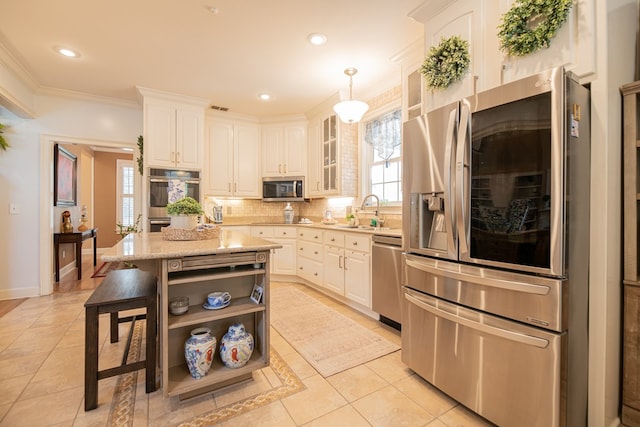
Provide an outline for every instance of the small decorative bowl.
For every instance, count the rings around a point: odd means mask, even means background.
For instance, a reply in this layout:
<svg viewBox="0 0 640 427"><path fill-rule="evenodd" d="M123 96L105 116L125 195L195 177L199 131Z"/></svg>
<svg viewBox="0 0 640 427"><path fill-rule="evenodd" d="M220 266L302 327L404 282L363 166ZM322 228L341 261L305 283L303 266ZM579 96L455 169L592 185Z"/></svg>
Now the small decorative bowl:
<svg viewBox="0 0 640 427"><path fill-rule="evenodd" d="M189 301L188 297L176 297L169 300L169 310L171 314L175 315L179 315L183 314L187 312L189 308Z"/></svg>

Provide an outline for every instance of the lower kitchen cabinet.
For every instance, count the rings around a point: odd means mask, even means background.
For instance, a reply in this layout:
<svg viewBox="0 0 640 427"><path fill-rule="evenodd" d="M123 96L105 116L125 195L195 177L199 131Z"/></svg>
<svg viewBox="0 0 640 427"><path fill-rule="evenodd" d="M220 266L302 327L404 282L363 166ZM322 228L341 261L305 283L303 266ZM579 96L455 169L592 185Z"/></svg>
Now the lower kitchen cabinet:
<svg viewBox="0 0 640 427"><path fill-rule="evenodd" d="M281 227L275 226L251 226L251 235L262 238L282 245L283 248L275 249L271 261L271 268L270 272L273 274L292 275L296 275L296 249L297 245L296 238L296 228L291 226L285 226Z"/></svg>
<svg viewBox="0 0 640 427"><path fill-rule="evenodd" d="M324 246L324 286L332 291L371 309L371 240L369 236L346 232L326 231L323 238Z"/></svg>
<svg viewBox="0 0 640 427"><path fill-rule="evenodd" d="M323 286L323 258L322 231L314 229L300 227L297 232L298 241L297 252L297 275L307 281L319 286Z"/></svg>
<svg viewBox="0 0 640 427"><path fill-rule="evenodd" d="M252 372L269 365L269 251L261 251L186 257L162 260L161 265L162 306L160 335L161 349L162 384L164 396L177 396L185 398L251 378ZM185 361L184 345L192 330L201 327L209 328L216 339L216 347L211 368L205 376L197 380L191 377ZM241 322L254 339L254 349L250 360L243 367L232 369L221 363L219 353L220 342L231 324ZM217 310L204 309L203 305L209 292L226 291L232 295L230 306ZM187 314L173 315L168 312L168 301L173 297L188 296L190 305ZM250 299L255 284L262 284L263 294L261 301L256 303Z"/></svg>

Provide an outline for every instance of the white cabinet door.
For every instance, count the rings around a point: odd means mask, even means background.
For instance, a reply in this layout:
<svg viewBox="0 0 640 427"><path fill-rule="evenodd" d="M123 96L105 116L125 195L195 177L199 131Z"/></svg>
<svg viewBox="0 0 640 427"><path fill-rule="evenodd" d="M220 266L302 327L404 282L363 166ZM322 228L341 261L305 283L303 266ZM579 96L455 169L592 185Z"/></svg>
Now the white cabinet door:
<svg viewBox="0 0 640 427"><path fill-rule="evenodd" d="M345 278L344 273L344 250L338 247L328 246L325 245L324 250L324 286L340 295L344 295L344 282Z"/></svg>
<svg viewBox="0 0 640 427"><path fill-rule="evenodd" d="M202 168L203 158L203 118L204 114L202 110L190 110L178 108L176 111L176 147L175 164L180 167L198 169Z"/></svg>
<svg viewBox="0 0 640 427"><path fill-rule="evenodd" d="M371 288L370 265L370 255L365 253L354 251L345 251L344 266L345 271L344 288L344 295L349 299L359 303L369 308L371 307Z"/></svg>
<svg viewBox="0 0 640 427"><path fill-rule="evenodd" d="M283 152L284 168L284 174L290 176L305 176L307 171L306 167L307 159L306 149L307 143L307 137L305 125L301 124L299 125L289 125L284 128Z"/></svg>
<svg viewBox="0 0 640 427"><path fill-rule="evenodd" d="M262 150L263 154L262 159L262 175L266 177L282 176L284 172L283 165L283 131L281 126L265 126L262 130Z"/></svg>
<svg viewBox="0 0 640 427"><path fill-rule="evenodd" d="M260 185L259 142L259 130L257 125L249 124L240 124L222 120L208 119L206 126L206 158L204 172L204 194L212 196L234 196L256 198L261 197Z"/></svg>
<svg viewBox="0 0 640 427"><path fill-rule="evenodd" d="M201 169L204 155L204 111L197 107L180 107L168 102L147 101L144 106L145 112L144 126L145 158L147 165L154 167L176 167L188 169Z"/></svg>
<svg viewBox="0 0 640 427"><path fill-rule="evenodd" d="M176 108L168 104L145 102L144 107L144 151L146 164L152 167L171 167L175 166L176 122Z"/></svg>
<svg viewBox="0 0 640 427"><path fill-rule="evenodd" d="M263 127L262 132L262 147L263 151L262 164L262 175L266 177L297 176L304 176L306 173L306 164L307 160L306 155L306 124L289 124L287 125L271 125Z"/></svg>
<svg viewBox="0 0 640 427"><path fill-rule="evenodd" d="M234 124L234 143L235 147L234 156L234 181L233 195L241 197L257 198L261 197L261 180L260 157L260 140L259 129L257 125L249 124Z"/></svg>
<svg viewBox="0 0 640 427"><path fill-rule="evenodd" d="M524 56L509 56L500 51L498 55L498 60L503 60L496 65L502 65L504 71L503 82L510 82L539 72L548 69L562 66L578 75L583 82L593 80L596 70L595 9L595 0L575 0L567 19L550 42L550 46ZM495 28L502 22L502 17L514 4L515 0L502 0L499 4Z"/></svg>
<svg viewBox="0 0 640 427"><path fill-rule="evenodd" d="M276 249L271 261L271 273L276 274L294 275L297 273L296 266L296 243L295 239L282 239L272 238L268 240L282 245L282 248Z"/></svg>
<svg viewBox="0 0 640 427"><path fill-rule="evenodd" d="M426 112L473 94L474 92L475 76L479 76L476 89L480 90L485 87L485 80L488 76L488 67L492 67L494 73L499 72L499 64L488 64L484 59L483 26L483 16L484 0L460 0L453 2L436 15L425 21L425 43L426 53L433 46L438 45L442 37L458 36L469 42L470 64L467 72L462 79L443 90L429 91L426 101ZM495 25L491 27L491 31L496 32Z"/></svg>
<svg viewBox="0 0 640 427"><path fill-rule="evenodd" d="M321 195L322 185L322 169L321 150L322 146L321 135L321 122L318 120L313 120L309 126L308 151L308 173L306 183L306 197L316 197Z"/></svg>
<svg viewBox="0 0 640 427"><path fill-rule="evenodd" d="M206 141L205 146L206 160L204 170L204 189L203 193L207 195L224 196L232 196L233 180L233 161L234 157L233 126L229 123L212 122L208 121L206 127Z"/></svg>

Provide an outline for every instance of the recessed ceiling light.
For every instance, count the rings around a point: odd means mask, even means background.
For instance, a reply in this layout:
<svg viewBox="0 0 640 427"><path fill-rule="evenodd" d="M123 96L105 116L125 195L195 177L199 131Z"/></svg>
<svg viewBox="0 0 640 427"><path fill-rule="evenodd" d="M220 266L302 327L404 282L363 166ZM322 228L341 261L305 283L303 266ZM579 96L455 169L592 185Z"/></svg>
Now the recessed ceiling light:
<svg viewBox="0 0 640 427"><path fill-rule="evenodd" d="M271 99L271 95L267 93L262 93L258 94L259 99L266 101L267 101Z"/></svg>
<svg viewBox="0 0 640 427"><path fill-rule="evenodd" d="M326 35L319 33L311 33L313 34L309 34L307 38L310 43L316 46L324 45L327 41L327 39Z"/></svg>
<svg viewBox="0 0 640 427"><path fill-rule="evenodd" d="M211 14L217 15L219 13L219 9L217 7L211 6L207 8Z"/></svg>
<svg viewBox="0 0 640 427"><path fill-rule="evenodd" d="M80 56L78 53L70 49L66 48L56 48L56 51L60 54L66 57L72 58L76 58Z"/></svg>

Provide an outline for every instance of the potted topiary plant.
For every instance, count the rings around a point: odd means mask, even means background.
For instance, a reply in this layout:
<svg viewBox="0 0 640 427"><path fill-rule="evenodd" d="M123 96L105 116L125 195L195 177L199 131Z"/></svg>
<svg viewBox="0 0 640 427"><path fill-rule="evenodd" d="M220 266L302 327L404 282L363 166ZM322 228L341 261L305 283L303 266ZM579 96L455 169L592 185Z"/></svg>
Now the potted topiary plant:
<svg viewBox="0 0 640 427"><path fill-rule="evenodd" d="M198 216L203 214L204 212L199 202L193 198L188 196L167 205L167 212L171 219L171 227L176 228L192 229L198 226Z"/></svg>

